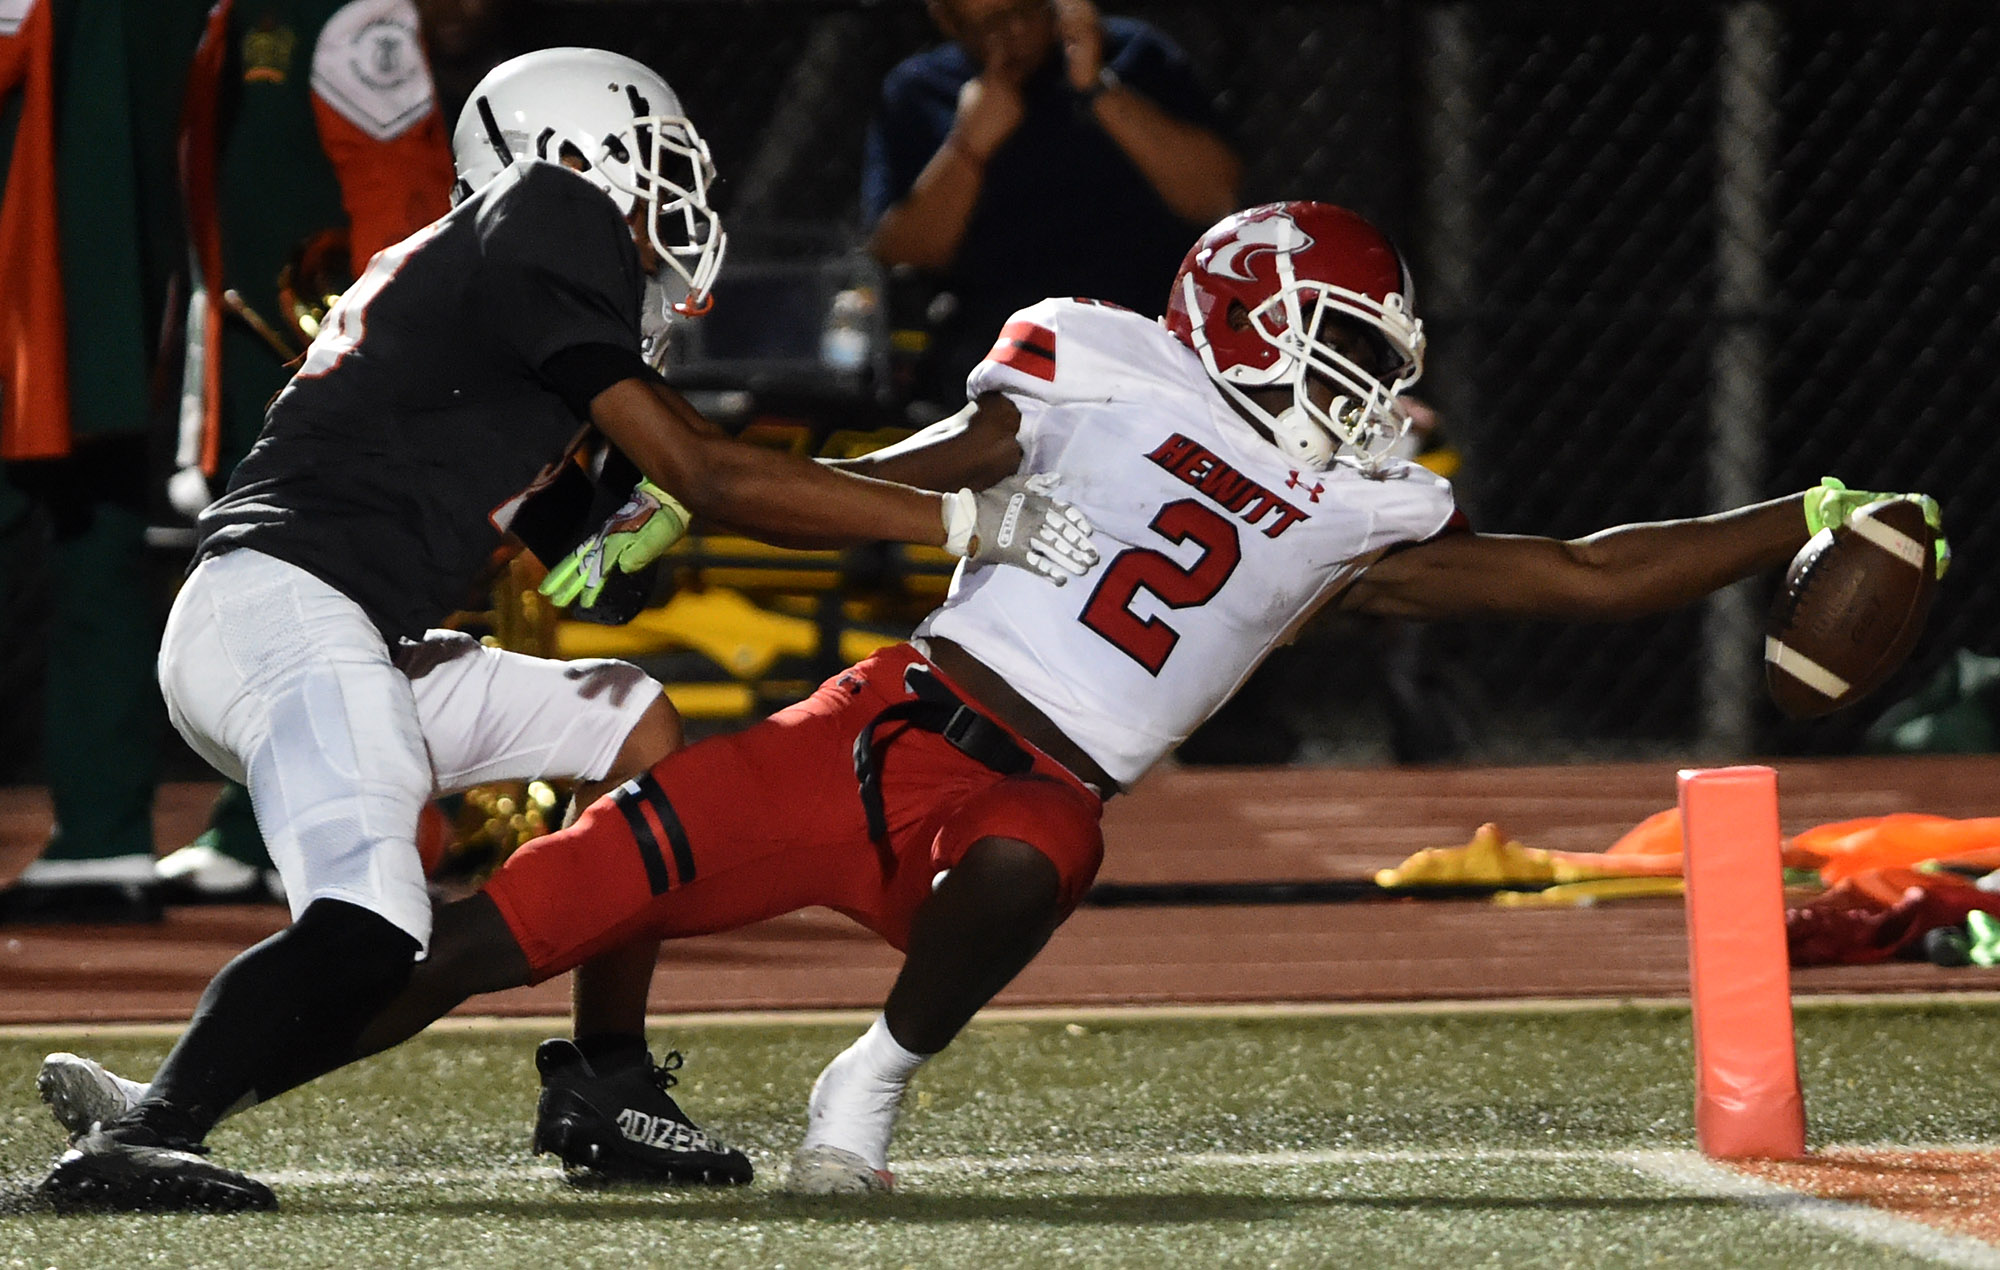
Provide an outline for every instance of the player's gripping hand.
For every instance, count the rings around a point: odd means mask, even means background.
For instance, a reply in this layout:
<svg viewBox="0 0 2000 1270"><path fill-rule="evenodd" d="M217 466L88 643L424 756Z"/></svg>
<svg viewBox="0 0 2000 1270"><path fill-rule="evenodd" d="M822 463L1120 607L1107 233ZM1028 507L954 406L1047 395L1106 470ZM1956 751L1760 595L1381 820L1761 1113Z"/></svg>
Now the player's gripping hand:
<svg viewBox="0 0 2000 1270"><path fill-rule="evenodd" d="M1096 564L1099 555L1089 539L1093 529L1083 514L1067 503L1051 497L1056 478L1051 474L1010 476L982 491L963 489L944 497L945 550L974 562L995 562L1033 570L1061 587L1072 576L1081 576Z"/></svg>
<svg viewBox="0 0 2000 1270"><path fill-rule="evenodd" d="M1842 526L1857 509L1879 502L1900 500L1916 502L1922 509L1926 523L1937 533L1936 546L1935 577L1943 579L1950 563L1950 548L1942 531L1941 512L1937 501L1929 495L1882 493L1847 489L1841 481L1830 476L1822 479L1820 486L1805 494L1804 510L1809 532L1815 534L1826 528Z"/></svg>
<svg viewBox="0 0 2000 1270"><path fill-rule="evenodd" d="M550 571L538 590L558 606L596 603L613 571L633 574L646 567L685 535L691 515L679 501L652 482L642 479L634 488L630 498L597 530Z"/></svg>

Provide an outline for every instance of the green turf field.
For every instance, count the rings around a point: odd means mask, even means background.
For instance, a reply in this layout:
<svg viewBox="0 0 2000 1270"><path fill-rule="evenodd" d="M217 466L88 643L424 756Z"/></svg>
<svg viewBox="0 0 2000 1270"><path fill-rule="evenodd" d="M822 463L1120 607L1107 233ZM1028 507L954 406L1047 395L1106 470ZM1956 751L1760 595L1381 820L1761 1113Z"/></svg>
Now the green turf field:
<svg viewBox="0 0 2000 1270"><path fill-rule="evenodd" d="M776 1190L813 1075L861 1023L705 1022L655 1034L688 1052L681 1091L693 1115L750 1153L761 1174L750 1189L662 1191L576 1188L525 1152L536 1091L530 1050L545 1029L455 1030L431 1036L227 1123L212 1139L218 1159L267 1177L281 1196L278 1214L84 1217L45 1212L26 1194L60 1141L32 1087L42 1053L73 1047L128 1073L144 1072L167 1048L166 1034L0 1033L0 1266L933 1266L937 1265L1358 1266L1576 1265L1879 1266L1981 1263L1981 1248L1890 1219L1856 1224L1831 1209L1742 1193L1694 1156L1687 1012L1651 1007L1463 1012L1085 1016L982 1021L920 1076L894 1151L901 1182L895 1196L805 1201ZM2000 1004L1949 1003L1802 1008L1799 1039L1814 1144L2000 1144L2000 1106L1990 1077L2000 1048Z"/></svg>

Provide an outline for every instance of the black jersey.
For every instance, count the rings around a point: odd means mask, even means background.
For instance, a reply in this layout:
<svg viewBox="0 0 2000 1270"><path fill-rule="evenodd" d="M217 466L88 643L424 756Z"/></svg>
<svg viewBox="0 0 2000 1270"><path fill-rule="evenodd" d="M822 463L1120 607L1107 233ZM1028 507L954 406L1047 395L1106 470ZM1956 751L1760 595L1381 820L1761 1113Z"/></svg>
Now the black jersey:
<svg viewBox="0 0 2000 1270"><path fill-rule="evenodd" d="M239 548L255 549L304 568L357 601L390 641L419 635L455 609L488 561L525 495L555 474L586 432L579 413L594 392L629 374L644 374L638 323L644 282L630 231L612 201L578 175L554 164L524 159L434 224L379 254L335 307L295 377L272 403L261 435L219 499L198 518L198 559Z"/></svg>

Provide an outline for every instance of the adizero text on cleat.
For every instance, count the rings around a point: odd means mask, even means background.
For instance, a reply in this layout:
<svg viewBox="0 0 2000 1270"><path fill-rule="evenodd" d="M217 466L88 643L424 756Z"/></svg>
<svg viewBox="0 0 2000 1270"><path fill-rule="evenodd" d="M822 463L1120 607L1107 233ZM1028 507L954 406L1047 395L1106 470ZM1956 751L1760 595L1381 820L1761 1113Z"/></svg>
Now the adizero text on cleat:
<svg viewBox="0 0 2000 1270"><path fill-rule="evenodd" d="M267 1210L277 1207L273 1192L261 1182L208 1161L192 1146L149 1140L143 1130L108 1130L92 1129L58 1159L39 1187L39 1193L60 1206L149 1211L190 1210L224 1211Z"/></svg>
<svg viewBox="0 0 2000 1270"><path fill-rule="evenodd" d="M98 1124L109 1122L136 1105L149 1086L117 1076L92 1060L66 1052L49 1053L41 1065L36 1082L39 1095L73 1142Z"/></svg>
<svg viewBox="0 0 2000 1270"><path fill-rule="evenodd" d="M646 1061L614 1071L597 1073L572 1041L556 1039L542 1042L535 1057L543 1082L532 1150L557 1155L566 1165L616 1179L741 1185L752 1180L753 1169L746 1155L724 1145L693 1124L667 1091L677 1082L673 1072L682 1064L679 1052L669 1052L662 1064Z"/></svg>
<svg viewBox="0 0 2000 1270"><path fill-rule="evenodd" d="M895 1183L894 1175L886 1169L876 1169L860 1155L830 1146L802 1147L794 1156L784 1188L791 1193L808 1195L853 1194L891 1191Z"/></svg>

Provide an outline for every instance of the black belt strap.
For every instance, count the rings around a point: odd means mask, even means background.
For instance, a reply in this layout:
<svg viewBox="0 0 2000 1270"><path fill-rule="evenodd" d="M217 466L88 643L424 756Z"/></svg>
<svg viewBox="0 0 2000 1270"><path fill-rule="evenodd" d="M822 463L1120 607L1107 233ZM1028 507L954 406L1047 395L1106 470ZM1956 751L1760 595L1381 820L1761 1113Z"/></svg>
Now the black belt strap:
<svg viewBox="0 0 2000 1270"><path fill-rule="evenodd" d="M914 697L882 710L861 731L854 744L854 767L870 835L877 849L885 876L893 876L897 863L889 835L881 789L882 762L888 742L905 730L901 728L878 741L877 730L894 723L940 735L957 750L999 774L1012 776L1032 769L1034 758L998 724L963 701L923 664L913 664L905 671L904 684Z"/></svg>

